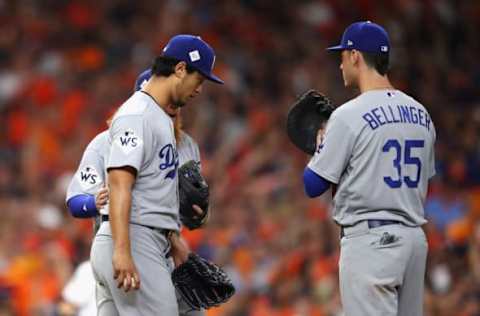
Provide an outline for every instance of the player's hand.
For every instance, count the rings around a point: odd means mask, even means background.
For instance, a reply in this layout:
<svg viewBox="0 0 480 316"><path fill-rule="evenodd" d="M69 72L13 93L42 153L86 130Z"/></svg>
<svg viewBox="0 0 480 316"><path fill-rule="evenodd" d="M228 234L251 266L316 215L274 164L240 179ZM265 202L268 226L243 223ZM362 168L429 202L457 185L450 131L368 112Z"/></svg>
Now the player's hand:
<svg viewBox="0 0 480 316"><path fill-rule="evenodd" d="M200 207L198 205L194 204L195 205L192 205L193 210L195 211L198 216L198 217L202 217L205 211ZM205 217L204 217L200 227L206 224L207 223L210 216L210 212L208 212Z"/></svg>
<svg viewBox="0 0 480 316"><path fill-rule="evenodd" d="M104 206L107 204L109 196L108 193L108 189L104 186L98 191L95 197L95 202L97 210L99 210Z"/></svg>
<svg viewBox="0 0 480 316"><path fill-rule="evenodd" d="M126 293L131 289L139 289L140 285L140 281L139 274L134 264L133 259L129 251L123 250L119 250L115 249L113 253L113 257L112 261L114 273L114 279L117 280L118 288L123 288Z"/></svg>
<svg viewBox="0 0 480 316"><path fill-rule="evenodd" d="M188 255L190 254L190 250L184 239L179 234L175 232L171 232L168 236L171 246L171 248L170 253L174 261L175 265L175 267L177 267L188 260Z"/></svg>
<svg viewBox="0 0 480 316"><path fill-rule="evenodd" d="M323 140L325 132L325 127L324 125L318 130L316 140L316 147L318 151L318 147L323 143Z"/></svg>

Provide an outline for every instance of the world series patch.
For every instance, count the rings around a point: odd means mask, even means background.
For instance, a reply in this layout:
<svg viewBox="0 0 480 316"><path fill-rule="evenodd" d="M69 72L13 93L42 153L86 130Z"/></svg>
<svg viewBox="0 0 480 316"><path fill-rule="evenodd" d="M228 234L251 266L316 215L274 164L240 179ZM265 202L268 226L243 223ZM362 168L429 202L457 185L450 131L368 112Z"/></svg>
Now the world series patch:
<svg viewBox="0 0 480 316"><path fill-rule="evenodd" d="M129 154L133 151L143 146L143 140L135 134L135 132L131 129L129 129L123 132L116 138L115 143L122 151L124 153L128 155Z"/></svg>
<svg viewBox="0 0 480 316"><path fill-rule="evenodd" d="M85 166L85 167L78 171L77 174L77 178L84 190L89 190L102 184L102 180L99 174L96 169L92 166Z"/></svg>

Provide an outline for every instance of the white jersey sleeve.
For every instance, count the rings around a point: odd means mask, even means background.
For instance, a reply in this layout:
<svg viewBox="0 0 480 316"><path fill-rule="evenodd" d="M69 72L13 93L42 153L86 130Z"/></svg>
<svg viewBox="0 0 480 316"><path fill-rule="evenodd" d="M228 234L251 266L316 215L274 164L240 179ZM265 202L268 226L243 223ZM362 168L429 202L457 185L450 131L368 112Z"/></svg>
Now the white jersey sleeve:
<svg viewBox="0 0 480 316"><path fill-rule="evenodd" d="M349 125L348 125L339 117L334 112L330 118L327 124L325 133L321 143L317 148L317 151L310 161L308 167L323 178L335 184L337 184L348 163L351 156L355 140L355 136Z"/></svg>
<svg viewBox="0 0 480 316"><path fill-rule="evenodd" d="M104 164L105 154L108 149L108 131L104 131L98 135L90 142L85 150L78 168L69 184L67 191L66 200L67 201L74 196L81 194L90 194L94 195L105 183L105 175Z"/></svg>
<svg viewBox="0 0 480 316"><path fill-rule="evenodd" d="M109 158L106 165L106 169L129 166L137 170L137 172L141 170L142 166L151 154L151 150L147 150L152 147L152 136L147 124L141 115L127 115L116 118L112 123L110 130L110 136L112 143L110 150Z"/></svg>

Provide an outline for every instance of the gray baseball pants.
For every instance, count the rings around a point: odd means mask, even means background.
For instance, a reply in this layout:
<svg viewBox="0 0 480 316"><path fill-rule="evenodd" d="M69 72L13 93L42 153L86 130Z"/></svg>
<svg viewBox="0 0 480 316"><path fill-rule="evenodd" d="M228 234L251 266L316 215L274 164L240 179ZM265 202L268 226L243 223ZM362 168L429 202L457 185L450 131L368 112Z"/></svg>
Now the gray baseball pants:
<svg viewBox="0 0 480 316"><path fill-rule="evenodd" d="M419 227L409 227L398 224L369 228L367 222L363 221L352 227L344 228L344 235L341 240L341 250L339 266L340 290L345 316L423 316L423 307L424 279L428 246L424 231Z"/></svg>
<svg viewBox="0 0 480 316"><path fill-rule="evenodd" d="M174 267L171 259L166 256L170 248L169 242L162 232L140 225L130 224L130 240L133 259L140 276L141 285L139 290L131 290L127 293L122 289L117 288L117 282L113 277L112 257L113 253L113 242L109 222L103 222L94 240L91 251L91 261L96 283L96 293L98 316L135 316L139 315L146 316L160 315L171 316L200 316L204 315L203 311L191 311L184 301L177 295L171 279L171 273Z"/></svg>

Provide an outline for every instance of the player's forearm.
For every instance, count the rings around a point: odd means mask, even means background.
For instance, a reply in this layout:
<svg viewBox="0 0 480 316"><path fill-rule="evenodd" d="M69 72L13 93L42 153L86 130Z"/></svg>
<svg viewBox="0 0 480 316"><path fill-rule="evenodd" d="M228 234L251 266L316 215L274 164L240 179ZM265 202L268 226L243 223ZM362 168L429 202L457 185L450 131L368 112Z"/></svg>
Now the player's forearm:
<svg viewBox="0 0 480 316"><path fill-rule="evenodd" d="M109 173L110 205L109 211L110 213L110 222L115 249L130 250L129 231L129 225L131 202L131 191L133 183L133 177L130 177L127 171L121 170L114 170Z"/></svg>
<svg viewBox="0 0 480 316"><path fill-rule="evenodd" d="M112 232L112 236L114 243L114 247L118 249L121 248L130 250L129 233L129 220L130 216L131 196L131 192L123 188L116 188L110 187L111 192L110 207L110 223Z"/></svg>
<svg viewBox="0 0 480 316"><path fill-rule="evenodd" d="M176 267L183 263L187 261L190 253L191 252L184 238L177 233L172 231L169 235L168 238L171 244L171 252L170 252L174 260L175 265Z"/></svg>

